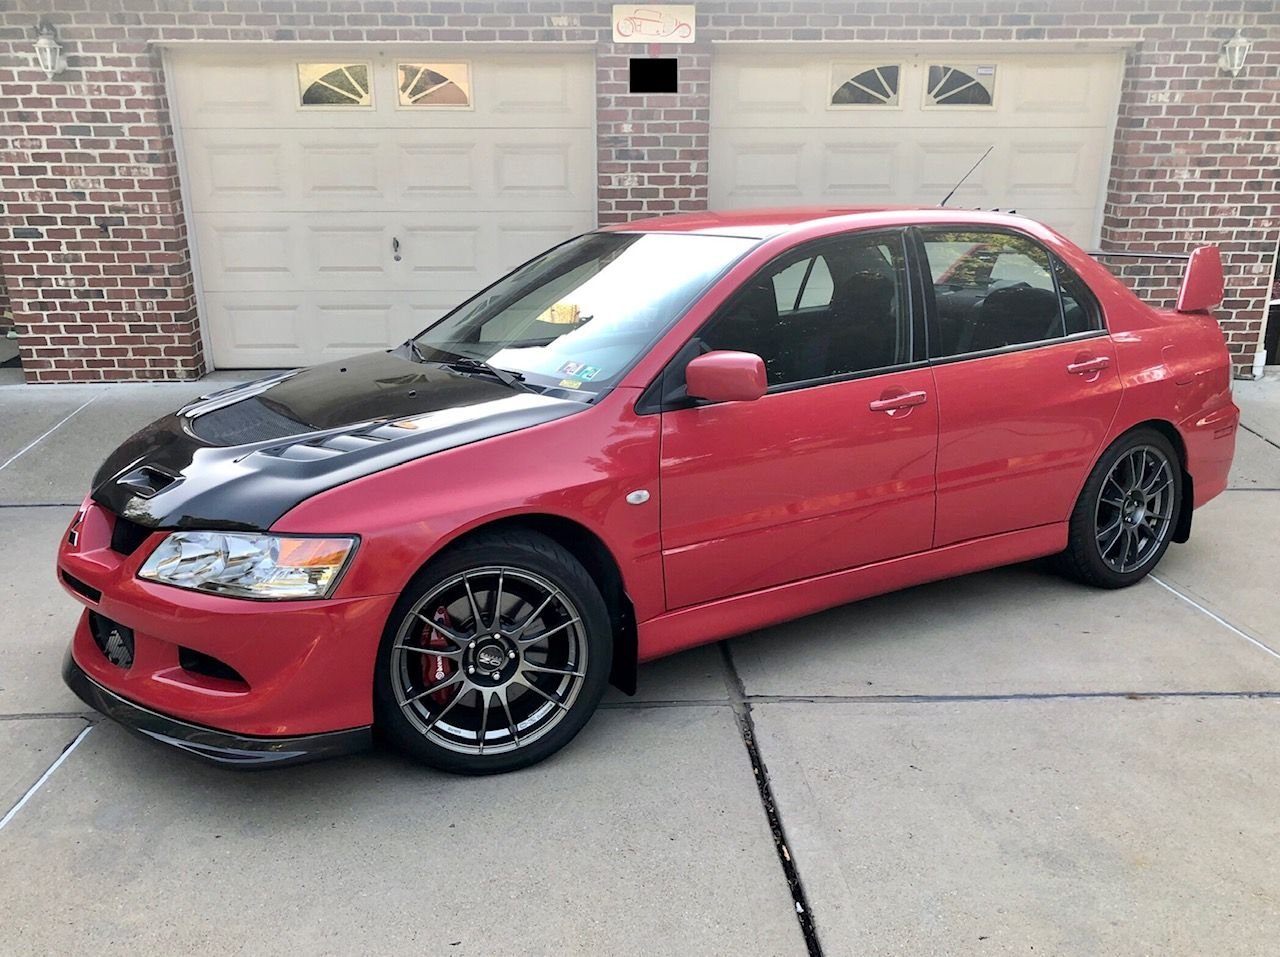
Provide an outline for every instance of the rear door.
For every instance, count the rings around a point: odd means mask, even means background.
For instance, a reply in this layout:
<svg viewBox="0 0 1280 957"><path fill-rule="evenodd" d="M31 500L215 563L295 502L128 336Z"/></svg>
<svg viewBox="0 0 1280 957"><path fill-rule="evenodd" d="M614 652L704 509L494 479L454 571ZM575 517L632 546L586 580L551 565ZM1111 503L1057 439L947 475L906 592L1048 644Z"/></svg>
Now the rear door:
<svg viewBox="0 0 1280 957"><path fill-rule="evenodd" d="M662 545L669 607L678 608L928 549L933 533L933 491L937 420L931 374L914 330L902 232L845 236L788 253L745 284L692 340L665 376L667 396L684 384L684 363L701 352L721 349L751 352L764 358L769 378L768 394L754 402L698 403L670 399L662 415L661 494Z"/></svg>
<svg viewBox="0 0 1280 957"><path fill-rule="evenodd" d="M1021 233L975 226L920 229L915 232L914 257L923 271L939 422L935 547L1066 520L1115 416L1121 392L1113 345L1103 326L1101 311L1083 282L1041 245Z"/></svg>

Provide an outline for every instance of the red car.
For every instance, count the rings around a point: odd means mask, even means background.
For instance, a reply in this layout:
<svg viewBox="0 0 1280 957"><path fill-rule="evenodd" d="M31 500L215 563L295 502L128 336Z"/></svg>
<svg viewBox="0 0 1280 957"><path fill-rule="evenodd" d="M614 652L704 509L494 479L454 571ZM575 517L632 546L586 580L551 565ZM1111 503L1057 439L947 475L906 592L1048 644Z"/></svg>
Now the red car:
<svg viewBox="0 0 1280 957"><path fill-rule="evenodd" d="M87 703L143 734L222 764L274 765L366 747L375 731L431 766L469 774L511 770L548 757L583 728L609 682L633 692L639 662L893 589L1048 555L1079 581L1112 589L1137 582L1191 529L1192 511L1225 489L1238 420L1225 341L1209 310L1223 295L1216 248L1194 253L1174 312L1149 308L1086 254L1049 228L1019 217L966 211L861 209L696 214L638 222L577 237L528 262L399 348L280 375L204 397L136 434L105 462L65 536L57 561L60 581L85 607L63 673Z"/></svg>

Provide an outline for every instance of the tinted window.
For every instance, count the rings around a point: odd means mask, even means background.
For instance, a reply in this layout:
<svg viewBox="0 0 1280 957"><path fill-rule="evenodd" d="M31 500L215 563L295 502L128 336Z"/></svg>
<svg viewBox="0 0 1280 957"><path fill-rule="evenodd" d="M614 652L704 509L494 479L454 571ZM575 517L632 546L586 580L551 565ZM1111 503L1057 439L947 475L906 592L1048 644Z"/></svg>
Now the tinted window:
<svg viewBox="0 0 1280 957"><path fill-rule="evenodd" d="M748 283L704 329L700 336L702 348L745 351L760 355L765 361L770 386L774 386L870 371L910 361L907 286L901 236L847 237L783 257Z"/></svg>
<svg viewBox="0 0 1280 957"><path fill-rule="evenodd" d="M1063 306L1065 329L1068 335L1102 329L1100 309L1082 280L1069 268L1059 260L1054 257L1053 262Z"/></svg>
<svg viewBox="0 0 1280 957"><path fill-rule="evenodd" d="M1033 241L1013 234L975 230L927 230L922 233L934 288L940 340L930 351L938 358L1060 338L1064 334L1063 311L1053 273L1054 267L1048 253Z"/></svg>

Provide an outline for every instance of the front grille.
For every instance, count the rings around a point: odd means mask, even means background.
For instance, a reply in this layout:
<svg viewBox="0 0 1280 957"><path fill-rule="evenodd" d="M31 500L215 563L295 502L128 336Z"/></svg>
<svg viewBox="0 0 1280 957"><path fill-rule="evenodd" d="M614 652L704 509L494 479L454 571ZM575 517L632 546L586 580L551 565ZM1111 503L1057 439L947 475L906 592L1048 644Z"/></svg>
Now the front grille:
<svg viewBox="0 0 1280 957"><path fill-rule="evenodd" d="M134 660L134 635L132 630L94 612L89 613L89 624L92 636L97 646L110 663L124 669L130 668Z"/></svg>
<svg viewBox="0 0 1280 957"><path fill-rule="evenodd" d="M111 538L111 548L118 553L128 556L138 549L154 530L131 521L120 516L116 516Z"/></svg>

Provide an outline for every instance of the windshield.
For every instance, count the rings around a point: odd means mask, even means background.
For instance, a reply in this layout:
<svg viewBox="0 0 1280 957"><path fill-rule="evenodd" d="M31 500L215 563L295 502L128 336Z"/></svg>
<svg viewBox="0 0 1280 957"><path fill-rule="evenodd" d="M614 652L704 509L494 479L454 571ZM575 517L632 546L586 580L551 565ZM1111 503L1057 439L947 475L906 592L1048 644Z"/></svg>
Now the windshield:
<svg viewBox="0 0 1280 957"><path fill-rule="evenodd" d="M591 233L565 243L519 269L414 339L419 356L426 361L480 360L497 369L518 373L529 386L579 393L600 393L614 383L664 330L674 322L710 282L758 241L746 238L663 233Z"/></svg>

